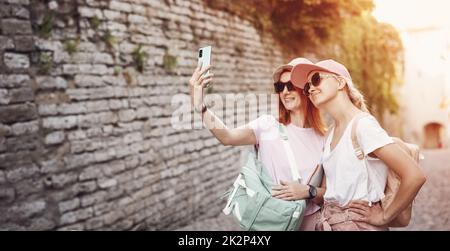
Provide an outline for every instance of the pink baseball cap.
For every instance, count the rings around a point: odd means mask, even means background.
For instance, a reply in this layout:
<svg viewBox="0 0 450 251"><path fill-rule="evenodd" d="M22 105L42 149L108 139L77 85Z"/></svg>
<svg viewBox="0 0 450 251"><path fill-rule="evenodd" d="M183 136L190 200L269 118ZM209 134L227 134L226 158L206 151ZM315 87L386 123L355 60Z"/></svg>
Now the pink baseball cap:
<svg viewBox="0 0 450 251"><path fill-rule="evenodd" d="M275 82L279 81L282 72L287 71L292 71L293 67L299 64L311 64L313 63L309 60L308 59L299 57L294 59L287 64L279 67L273 72L273 81Z"/></svg>
<svg viewBox="0 0 450 251"><path fill-rule="evenodd" d="M313 71L323 71L335 74L342 77L347 80L348 87L353 87L352 79L349 72L345 66L333 60L329 59L328 60L324 60L317 63L316 64L312 63L300 63L293 67L291 75L291 80L294 85L302 89L303 89L305 85L308 80L308 75Z"/></svg>

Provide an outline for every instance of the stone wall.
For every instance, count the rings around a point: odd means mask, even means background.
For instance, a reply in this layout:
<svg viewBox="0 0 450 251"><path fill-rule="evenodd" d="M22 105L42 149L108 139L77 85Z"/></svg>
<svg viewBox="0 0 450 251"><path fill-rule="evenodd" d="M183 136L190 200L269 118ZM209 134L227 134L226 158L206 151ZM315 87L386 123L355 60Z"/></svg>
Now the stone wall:
<svg viewBox="0 0 450 251"><path fill-rule="evenodd" d="M239 168L241 148L223 146L206 130L175 129L171 125L171 116L175 109L170 102L174 94L188 94L188 82L195 65L198 47L212 44L215 81L212 93L258 93L271 92L271 71L284 60L280 48L269 35L260 34L250 23L224 12L207 8L201 0L66 0L54 1L32 0L0 0L0 230L43 230L47 229L68 230L114 229L118 230L141 229L158 230L179 228L195 220L204 219L218 215L224 203L219 197L231 183Z"/></svg>

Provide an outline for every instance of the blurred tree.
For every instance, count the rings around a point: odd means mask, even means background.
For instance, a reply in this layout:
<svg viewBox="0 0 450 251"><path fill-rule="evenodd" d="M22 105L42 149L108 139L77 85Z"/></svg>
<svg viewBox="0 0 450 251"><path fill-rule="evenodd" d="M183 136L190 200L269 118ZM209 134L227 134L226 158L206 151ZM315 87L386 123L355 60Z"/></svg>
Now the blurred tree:
<svg viewBox="0 0 450 251"><path fill-rule="evenodd" d="M334 31L339 29L345 19L351 16L357 16L366 11L371 11L374 6L371 0L266 0L247 0L243 1L215 0L204 0L209 7L225 10L246 19L253 21L261 32L270 32L289 49L298 52L298 50L306 46L317 45L327 39Z"/></svg>
<svg viewBox="0 0 450 251"><path fill-rule="evenodd" d="M332 58L345 64L349 69L355 83L364 94L373 113L381 120L385 111L395 114L398 110L398 105L393 93L402 73L402 54L403 48L398 32L390 25L378 23L371 14L374 7L373 0L252 0L240 1L218 0L204 0L209 7L225 10L253 22L262 33L268 32L272 33L274 38L282 45L289 56L300 55L310 52L323 59Z"/></svg>

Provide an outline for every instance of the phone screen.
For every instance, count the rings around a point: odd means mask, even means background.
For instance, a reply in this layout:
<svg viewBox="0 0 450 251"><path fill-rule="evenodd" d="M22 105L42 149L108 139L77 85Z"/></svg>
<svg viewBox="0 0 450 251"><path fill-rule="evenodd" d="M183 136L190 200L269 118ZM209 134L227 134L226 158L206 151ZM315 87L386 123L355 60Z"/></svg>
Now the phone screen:
<svg viewBox="0 0 450 251"><path fill-rule="evenodd" d="M211 58L211 46L207 46L199 49L199 53L198 58L200 62L201 60L202 66L202 70L207 67L210 66ZM208 71L204 74L208 74L210 72ZM209 84L205 87L209 87L211 85Z"/></svg>

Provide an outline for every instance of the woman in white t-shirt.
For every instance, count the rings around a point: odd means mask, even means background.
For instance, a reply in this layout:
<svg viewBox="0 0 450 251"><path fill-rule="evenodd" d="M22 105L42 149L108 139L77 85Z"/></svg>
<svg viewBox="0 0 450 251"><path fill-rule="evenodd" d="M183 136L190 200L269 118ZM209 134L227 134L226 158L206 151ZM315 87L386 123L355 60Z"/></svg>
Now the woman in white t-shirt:
<svg viewBox="0 0 450 251"><path fill-rule="evenodd" d="M321 230L388 230L388 224L411 203L425 181L425 177L416 164L398 145L393 142L374 117L369 114L362 95L353 85L349 72L343 65L332 60L325 60L315 64L309 63L299 64L292 69L291 81L297 86L303 89L304 93L308 96L315 106L324 110L334 119L334 127L330 131L325 142L324 152L322 161L325 173L326 183L326 192L324 196L324 205L321 222L317 227ZM379 202L384 196L388 167L400 176L401 183L399 189L390 205L383 210ZM352 127L354 119L359 119L356 125L356 136L363 153L366 154L368 164L366 169L363 160L357 159L352 142Z"/></svg>
<svg viewBox="0 0 450 251"><path fill-rule="evenodd" d="M269 115L263 115L245 126L238 128L229 128L203 104L203 87L212 80L212 74L203 75L209 68L202 70L199 64L190 81L192 102L196 111L202 114L203 123L222 144L236 146L258 144L262 163L276 184L273 188L273 196L285 200L294 200L307 199L307 204L300 230L315 230L316 223L320 216L319 207L323 200L324 188L308 186L306 182L319 162L323 148L325 127L321 119L320 112L303 93L290 82L290 71L297 63L311 62L303 58L296 58L286 65L280 66L273 74L275 92L279 94L279 119ZM301 183L293 180L289 164L278 129L279 122L286 126L286 131L301 178Z"/></svg>

